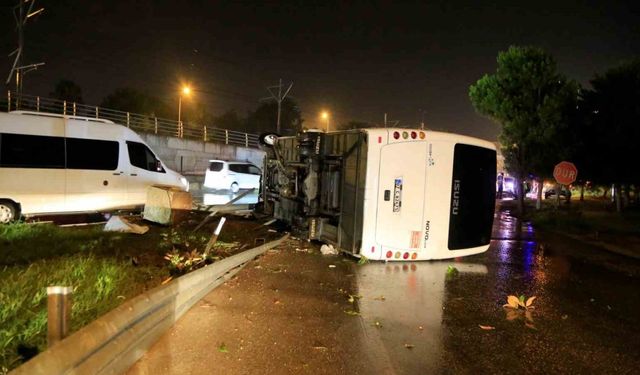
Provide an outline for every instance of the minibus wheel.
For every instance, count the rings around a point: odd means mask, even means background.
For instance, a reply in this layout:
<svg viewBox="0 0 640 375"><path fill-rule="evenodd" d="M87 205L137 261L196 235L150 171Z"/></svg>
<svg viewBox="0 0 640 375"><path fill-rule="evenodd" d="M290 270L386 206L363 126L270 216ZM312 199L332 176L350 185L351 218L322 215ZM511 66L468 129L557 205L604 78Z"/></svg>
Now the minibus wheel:
<svg viewBox="0 0 640 375"><path fill-rule="evenodd" d="M6 200L0 200L0 224L4 224L9 223L18 219L19 217L19 211L18 207L14 202Z"/></svg>
<svg viewBox="0 0 640 375"><path fill-rule="evenodd" d="M230 189L233 193L237 193L239 190L239 186L236 182L232 183Z"/></svg>

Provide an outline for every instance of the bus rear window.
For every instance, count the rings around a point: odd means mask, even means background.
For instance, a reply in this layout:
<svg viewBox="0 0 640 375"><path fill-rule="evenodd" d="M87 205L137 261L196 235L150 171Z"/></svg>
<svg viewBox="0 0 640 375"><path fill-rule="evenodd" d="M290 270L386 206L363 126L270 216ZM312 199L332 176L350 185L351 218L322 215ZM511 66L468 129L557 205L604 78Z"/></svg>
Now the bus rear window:
<svg viewBox="0 0 640 375"><path fill-rule="evenodd" d="M223 163L221 162L211 162L210 165L209 170L213 172L217 172L221 171L223 167Z"/></svg>
<svg viewBox="0 0 640 375"><path fill-rule="evenodd" d="M496 152L486 148L463 144L456 144L454 150L453 176L452 182L448 246L450 250L467 249L489 244L491 236L495 199L496 161Z"/></svg>

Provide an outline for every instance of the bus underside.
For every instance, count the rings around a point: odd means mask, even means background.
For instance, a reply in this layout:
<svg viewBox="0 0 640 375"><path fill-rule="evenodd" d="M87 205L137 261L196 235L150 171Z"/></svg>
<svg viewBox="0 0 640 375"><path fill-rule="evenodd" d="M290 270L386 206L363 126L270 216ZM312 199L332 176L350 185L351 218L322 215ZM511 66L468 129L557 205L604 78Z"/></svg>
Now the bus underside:
<svg viewBox="0 0 640 375"><path fill-rule="evenodd" d="M349 131L331 133L313 132L309 131L290 137L279 137L272 147L265 147L266 153L261 193L264 212L288 224L302 237L335 245L339 249L355 254L359 252L362 235L362 216L363 208L367 142L365 132Z"/></svg>

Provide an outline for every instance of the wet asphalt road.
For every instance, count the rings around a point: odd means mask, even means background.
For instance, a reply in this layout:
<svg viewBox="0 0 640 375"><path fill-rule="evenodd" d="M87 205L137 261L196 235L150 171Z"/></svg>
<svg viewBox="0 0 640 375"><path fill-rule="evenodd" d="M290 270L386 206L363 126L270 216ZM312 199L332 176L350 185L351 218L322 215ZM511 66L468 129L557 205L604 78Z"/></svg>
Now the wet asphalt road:
<svg viewBox="0 0 640 375"><path fill-rule="evenodd" d="M130 370L129 374L298 374L369 374L512 373L627 374L638 373L640 366L640 262L602 251L556 235L537 236L529 224L515 221L507 210L497 211L491 247L485 254L445 261L404 263L372 263L359 265L349 258L319 255L317 246L294 240L250 263L237 277L208 295L190 311ZM508 294L535 296L534 309L527 312L502 308ZM458 271L447 271L451 265Z"/></svg>

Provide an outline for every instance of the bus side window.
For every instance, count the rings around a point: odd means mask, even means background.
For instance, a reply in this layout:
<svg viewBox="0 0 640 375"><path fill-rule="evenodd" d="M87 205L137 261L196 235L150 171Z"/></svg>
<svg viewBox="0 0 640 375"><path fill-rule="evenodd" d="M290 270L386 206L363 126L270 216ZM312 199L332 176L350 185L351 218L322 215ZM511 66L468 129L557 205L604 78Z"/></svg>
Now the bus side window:
<svg viewBox="0 0 640 375"><path fill-rule="evenodd" d="M3 133L0 137L1 142L0 147L0 166L14 168L65 168L65 146L63 137L41 136L17 134Z"/></svg>
<svg viewBox="0 0 640 375"><path fill-rule="evenodd" d="M116 170L118 167L119 153L119 143L116 141L112 141L88 139L68 138L66 139L67 169L107 170Z"/></svg>

